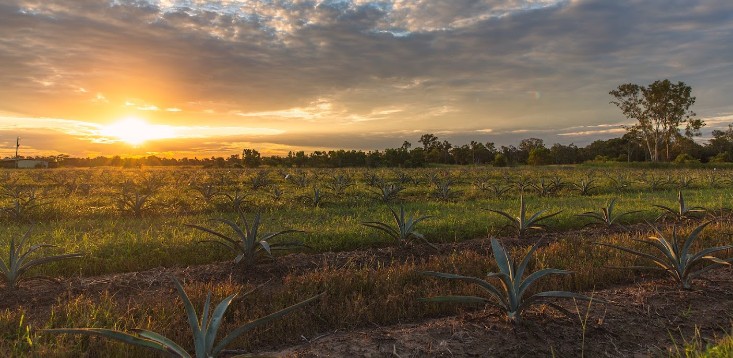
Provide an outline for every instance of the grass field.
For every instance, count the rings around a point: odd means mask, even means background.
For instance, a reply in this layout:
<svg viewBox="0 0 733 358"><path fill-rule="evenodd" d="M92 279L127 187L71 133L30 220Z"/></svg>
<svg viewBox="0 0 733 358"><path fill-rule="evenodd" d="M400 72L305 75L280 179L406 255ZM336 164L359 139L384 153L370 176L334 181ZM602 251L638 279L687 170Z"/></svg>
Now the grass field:
<svg viewBox="0 0 733 358"><path fill-rule="evenodd" d="M169 278L170 274L186 280L184 287L199 311L208 291L212 291L214 303L233 293L261 287L243 299L234 300L221 332L324 291L325 295L315 303L240 338L229 347L237 352L279 349L334 330L351 330L467 314L482 307L418 302L418 298L447 294L481 294L474 286L424 277L420 271L452 272L479 277L497 268L486 238L499 236L514 257L525 253L538 238L543 240L528 269L558 268L574 271L574 275L544 279L531 291L562 290L589 292L636 285L645 280L664 280L665 274L615 269L649 262L612 248L593 244L598 241L637 248L646 247L632 240L652 234L648 222L657 224L668 237L675 225L684 236L702 221L713 220L692 249L731 244L732 170L559 167L503 169L482 167L474 168L386 169L244 169L152 168L140 170L95 169L31 171L4 171L3 178L2 256L7 257L7 243L29 231L31 242L58 245L48 253L79 252L84 257L49 263L28 273L58 278L59 284L36 279L22 282L17 290L3 286L0 316L0 351L11 356L77 356L83 352L105 356L146 356L153 352L82 336L43 334L41 328L95 327L128 330L138 327L162 333L190 350L192 346L183 309ZM210 219L238 220L239 209L250 222L256 213L262 214L262 231L303 230L273 238L272 243L297 241L305 245L294 255L279 254L275 264L265 260L254 266L233 265L235 255L220 245L204 241L216 237L186 225L196 225L229 234L227 225ZM416 228L437 250L419 242L403 247L383 233L361 224L367 221L393 222L389 208L399 211L402 206L409 215L431 215ZM529 216L543 209L545 214L560 213L542 222L544 229L518 241L505 218L489 209L517 215L522 196ZM599 211L615 198L617 214L639 210L618 220L625 225L605 228L578 214ZM678 222L656 205L677 209L679 191L692 212ZM728 314L704 329L715 331L732 320L733 310ZM729 259L730 250L717 255ZM706 212L694 212L694 207L704 207ZM597 346L596 354L607 348Z"/></svg>

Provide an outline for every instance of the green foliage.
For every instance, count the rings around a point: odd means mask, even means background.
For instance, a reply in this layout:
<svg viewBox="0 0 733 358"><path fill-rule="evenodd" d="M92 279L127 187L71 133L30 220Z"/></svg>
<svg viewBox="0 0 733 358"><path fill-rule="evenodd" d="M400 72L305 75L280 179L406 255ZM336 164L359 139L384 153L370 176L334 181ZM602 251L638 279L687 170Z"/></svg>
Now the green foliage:
<svg viewBox="0 0 733 358"><path fill-rule="evenodd" d="M595 184L595 180L590 178L580 179L582 180L578 183L572 183L572 184L579 193L580 195L587 196L592 195L593 189L594 191L597 187Z"/></svg>
<svg viewBox="0 0 733 358"><path fill-rule="evenodd" d="M48 244L39 244L31 246L26 250L25 247L30 235L32 229L29 229L16 244L15 238L11 238L8 248L7 262L4 258L0 258L0 273L7 287L11 289L17 288L18 284L29 269L44 264L67 259L81 257L82 254L76 253L38 257L32 259L32 255L37 251L43 248L51 248L57 246Z"/></svg>
<svg viewBox="0 0 733 358"><path fill-rule="evenodd" d="M151 198L159 189L163 185L146 176L142 183L138 184L128 180L119 185L121 190L117 199L117 208L122 212L128 213L136 217L142 217L144 213L152 209L153 205L152 204Z"/></svg>
<svg viewBox="0 0 733 358"><path fill-rule="evenodd" d="M617 220L624 216L642 211L638 210L628 211L614 216L614 210L616 199L617 198L613 198L605 207L600 208L600 212L586 212L582 214L578 214L578 216L592 219L595 223L599 223L605 225L606 227L610 227L614 225L618 225Z"/></svg>
<svg viewBox="0 0 733 358"><path fill-rule="evenodd" d="M348 188L354 185L353 181L350 176L338 174L332 177L330 181L326 186L336 194L340 196L343 195Z"/></svg>
<svg viewBox="0 0 733 358"><path fill-rule="evenodd" d="M502 153L497 153L494 158L491 164L495 167L506 167L508 164L508 160L504 154Z"/></svg>
<svg viewBox="0 0 733 358"><path fill-rule="evenodd" d="M394 201L398 199L398 194L405 188L397 184L383 184L378 188L381 189L377 192L375 192L379 200L385 203L389 203Z"/></svg>
<svg viewBox="0 0 733 358"><path fill-rule="evenodd" d="M634 241L646 244L657 250L657 255L618 245L606 243L596 243L600 245L607 246L651 260L656 266L633 266L632 269L649 269L662 270L670 274L685 289L691 289L691 281L702 273L711 269L725 265L729 265L733 258L723 259L713 256L713 254L733 248L733 244L703 249L696 253L691 252L691 247L701 232L711 222L707 222L697 226L687 237L679 238L675 227L673 231L671 241L667 240L658 228L653 227L658 236L652 236L647 240L635 239ZM711 263L705 267L703 263Z"/></svg>
<svg viewBox="0 0 733 358"><path fill-rule="evenodd" d="M304 231L298 230L285 230L269 233L260 233L261 218L259 213L255 214L251 228L243 212L240 209L239 214L243 227L233 221L226 219L211 219L211 221L215 221L223 223L230 227L235 235L229 236L217 231L197 225L189 224L185 225L200 230L215 236L224 241L212 240L206 240L204 241L215 243L226 247L236 255L235 260L235 264L243 264L246 268L255 265L260 254L263 252L273 259L272 250L280 250L291 249L299 244L292 243L284 244L275 244L268 241L282 234Z"/></svg>
<svg viewBox="0 0 733 358"><path fill-rule="evenodd" d="M553 163L553 159L550 150L544 147L538 147L533 149L529 152L529 156L526 164L537 166L538 165L548 165Z"/></svg>
<svg viewBox="0 0 733 358"><path fill-rule="evenodd" d="M409 245L414 239L420 240L434 248L438 249L425 239L423 235L416 231L415 227L418 223L432 217L430 216L422 216L415 218L412 216L406 218L405 215L404 207L401 206L399 216L391 207L390 210L395 221L396 226L391 226L385 223L376 221L364 222L362 224L382 231L386 233L396 241L400 246L405 247Z"/></svg>
<svg viewBox="0 0 733 358"><path fill-rule="evenodd" d="M570 271L548 268L533 272L524 278L525 272L535 251L540 243L535 243L519 264L510 258L498 240L492 238L491 243L493 254L500 272L489 272L486 277L498 279L501 285L495 285L483 279L455 274L427 271L422 273L424 275L476 284L488 294L489 298L474 296L440 296L422 299L420 301L431 302L442 302L478 304L488 304L497 306L506 312L507 316L511 322L515 323L519 321L523 311L532 305L548 298L568 298L586 300L590 300L591 298L580 294L566 291L547 291L536 293L528 297L525 297L530 287L546 276L554 274L570 274Z"/></svg>
<svg viewBox="0 0 733 358"><path fill-rule="evenodd" d="M673 162L676 164L694 163L698 163L701 161L700 160L693 157L690 154L686 153L681 153L675 158Z"/></svg>
<svg viewBox="0 0 733 358"><path fill-rule="evenodd" d="M11 219L18 221L29 221L30 216L36 208L49 204L49 202L44 202L38 199L36 188L13 185L4 185L2 195L11 199L10 204L2 209Z"/></svg>
<svg viewBox="0 0 733 358"><path fill-rule="evenodd" d="M459 192L453 189L452 184L453 186L453 181L449 179L444 179L442 180L438 180L434 181L435 189L433 192L433 196L441 200L447 201L452 199L456 197L459 193Z"/></svg>
<svg viewBox="0 0 733 358"><path fill-rule="evenodd" d="M671 217L677 221L692 219L698 219L700 214L707 212L705 208L697 206L693 207L689 207L687 206L681 191L678 191L678 205L676 209L661 205L652 205L664 210L663 213L656 219L658 220L662 219L666 217Z"/></svg>
<svg viewBox="0 0 733 358"><path fill-rule="evenodd" d="M685 135L689 137L700 134L700 129L704 124L703 120L694 118L695 114L689 108L697 101L691 94L692 88L681 81L675 84L666 79L656 81L648 86L642 86L630 83L620 85L609 93L616 99L610 103L617 105L627 118L638 121L632 126L626 127L630 134L640 139L644 143L653 163L662 159L661 150L666 148L665 157L669 156L669 149L673 139L680 135L679 127L686 124Z"/></svg>
<svg viewBox="0 0 733 358"><path fill-rule="evenodd" d="M520 195L520 206L519 215L515 217L503 211L489 209L489 211L500 215L506 218L509 222L508 226L512 227L520 240L526 237L527 233L531 230L544 230L544 228L539 222L559 214L561 211L556 212L545 216L540 216L547 210L542 210L528 217L527 216L525 200L523 195Z"/></svg>
<svg viewBox="0 0 733 358"><path fill-rule="evenodd" d="M172 278L177 291L184 304L187 317L193 336L194 352L193 356L180 345L170 339L155 332L143 329L135 329L132 334L110 329L92 328L45 329L41 332L57 334L78 334L103 337L132 345L151 349L173 357L188 358L194 357L201 358L218 357L227 346L232 343L235 339L248 331L282 317L303 306L320 298L322 294L310 298L276 312L250 322L235 329L225 336L219 343L215 345L217 334L227 309L237 294L230 295L220 302L211 313L210 307L211 303L211 292L209 292L205 301L201 318L199 318L191 301L180 283L176 278Z"/></svg>

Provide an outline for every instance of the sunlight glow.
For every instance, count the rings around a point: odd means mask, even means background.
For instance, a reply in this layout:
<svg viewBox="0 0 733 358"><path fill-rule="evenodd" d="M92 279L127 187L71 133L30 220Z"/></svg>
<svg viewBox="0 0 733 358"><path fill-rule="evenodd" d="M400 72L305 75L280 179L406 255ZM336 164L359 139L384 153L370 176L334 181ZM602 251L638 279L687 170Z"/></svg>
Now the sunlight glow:
<svg viewBox="0 0 733 358"><path fill-rule="evenodd" d="M99 134L109 137L116 138L120 141L128 143L132 145L138 146L149 140L175 138L176 136L175 130L170 126L150 124L139 118L135 117L128 117L102 128Z"/></svg>

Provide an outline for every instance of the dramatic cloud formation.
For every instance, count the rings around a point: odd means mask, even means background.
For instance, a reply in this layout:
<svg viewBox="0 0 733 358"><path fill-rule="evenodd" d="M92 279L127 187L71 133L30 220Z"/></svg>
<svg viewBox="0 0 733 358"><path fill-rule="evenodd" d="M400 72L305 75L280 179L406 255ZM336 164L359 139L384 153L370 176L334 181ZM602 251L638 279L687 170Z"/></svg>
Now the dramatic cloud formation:
<svg viewBox="0 0 733 358"><path fill-rule="evenodd" d="M22 136L29 151L78 155L163 153L177 156L239 153L244 145L279 154L291 149L349 148L374 149L400 145L404 139L415 143L422 133L432 133L458 144L474 140L511 144L534 135L548 142L579 143L621 135L624 119L610 102L608 91L625 82L645 84L664 78L689 83L698 99L694 109L701 118L710 119L708 129L728 126L733 107L729 94L733 92L733 2L726 0L687 1L525 0L240 0L136 0L11 0L0 3L0 143L10 155L17 135ZM137 148L105 139L101 128L129 116L143 118L155 125L177 127L178 138L152 141Z"/></svg>

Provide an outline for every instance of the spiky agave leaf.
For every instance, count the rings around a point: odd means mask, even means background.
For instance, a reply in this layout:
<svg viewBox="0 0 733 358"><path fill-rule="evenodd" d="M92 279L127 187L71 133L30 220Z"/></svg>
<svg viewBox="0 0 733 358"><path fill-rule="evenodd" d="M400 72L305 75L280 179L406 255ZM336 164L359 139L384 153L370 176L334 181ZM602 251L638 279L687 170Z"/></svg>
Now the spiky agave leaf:
<svg viewBox="0 0 733 358"><path fill-rule="evenodd" d="M30 236L32 230L32 226L20 239L16 245L15 239L11 238L9 246L7 263L3 258L0 258L0 271L7 286L14 289L18 284L26 272L32 268L47 263L84 256L80 253L75 253L47 256L31 259L30 255L44 248L53 248L58 246L49 244L41 244L33 245L25 251L23 251Z"/></svg>
<svg viewBox="0 0 733 358"><path fill-rule="evenodd" d="M175 357L188 358L192 356L186 352L178 345L172 342L176 346L171 346L163 344L158 341L148 338L110 329L96 328L63 328L61 329L45 329L40 331L45 333L66 334L78 334L92 336L97 336L118 341L124 343L140 347L152 349Z"/></svg>
<svg viewBox="0 0 733 358"><path fill-rule="evenodd" d="M491 272L486 275L490 278L495 278L499 280L499 286L478 278L453 274L428 271L421 274L441 278L462 281L479 285L488 293L491 299L474 296L443 296L421 299L421 301L432 302L475 303L493 304L504 310L508 317L513 322L518 321L523 310L530 306L538 300L546 298L571 298L587 300L592 299L581 294L565 291L548 291L537 293L527 298L524 297L529 288L543 277L554 274L570 274L570 271L549 268L536 271L523 279L524 274L534 253L539 246L539 242L532 246L529 251L518 265L509 256L498 240L492 238L491 243L492 249L499 272Z"/></svg>
<svg viewBox="0 0 733 358"><path fill-rule="evenodd" d="M410 243L411 239L414 238L421 240L430 246L437 249L437 248L425 239L424 236L415 230L416 225L420 222L433 217L431 216L421 216L416 218L412 216L406 218L404 207L401 205L399 216L394 209L389 208L395 223L395 227L385 223L376 221L362 222L362 225L380 230L384 232L397 241L397 243L404 246Z"/></svg>
<svg viewBox="0 0 733 358"><path fill-rule="evenodd" d="M721 259L712 255L712 254L733 248L733 244L703 249L697 253L690 253L691 247L702 231L711 222L707 222L700 225L680 241L675 226L671 241L667 240L658 228L653 227L658 236L653 236L646 240L634 239L634 241L646 244L656 249L658 255L618 245L605 243L595 243L599 245L610 247L651 260L658 267L640 266L634 266L635 269L660 269L669 273L685 289L691 289L691 280L703 272L724 265L728 265L733 262L733 258ZM699 267L706 262L711 262L709 266Z"/></svg>
<svg viewBox="0 0 733 358"><path fill-rule="evenodd" d="M694 218L694 214L707 212L705 208L699 206L691 207L687 207L685 200L681 191L678 191L678 205L676 209L661 205L652 205L663 210L663 213L656 219L659 220L670 215L674 217L677 220L681 220L685 219Z"/></svg>
<svg viewBox="0 0 733 358"><path fill-rule="evenodd" d="M616 198L614 198L608 203L606 207L600 208L600 213L596 212L586 212L575 216L586 217L592 219L599 223L601 223L608 227L614 225L621 217L643 211L641 210L636 210L624 212L618 215L614 215L614 210L615 206ZM590 223L586 225L593 224Z"/></svg>
<svg viewBox="0 0 733 358"><path fill-rule="evenodd" d="M227 297L218 304L210 316L211 293L209 292L203 308L202 316L199 318L181 283L175 277L171 277L184 305L187 317L193 336L195 352L195 357L202 358L217 357L225 347L242 334L264 324L268 323L322 297L322 293L266 316L250 322L235 329L222 339L219 343L215 345L216 336L223 320L223 317L232 301L237 295L236 293ZM175 342L164 336L152 331L141 329L132 329L137 335L109 329L91 328L69 328L65 329L46 329L41 332L92 335L120 341L124 343L155 350L176 357L189 358L193 356Z"/></svg>
<svg viewBox="0 0 733 358"><path fill-rule="evenodd" d="M211 234L225 241L224 242L213 240L202 240L204 241L211 242L222 245L230 250L236 255L234 262L238 264L243 261L247 266L255 264L258 252L263 249L268 256L272 257L272 250L281 249L289 249L298 246L303 246L296 243L291 243L283 245L270 243L269 240L283 234L299 232L305 231L291 229L268 233L264 233L260 234L261 216L259 213L255 214L251 227L243 213L239 211L240 218L242 222L242 226L231 220L219 218L209 220L222 223L230 227L235 234L234 238L217 231L202 226L191 224L184 225Z"/></svg>
<svg viewBox="0 0 733 358"><path fill-rule="evenodd" d="M520 195L520 209L519 214L516 218L510 214L500 210L488 209L489 211L500 215L506 218L509 222L508 226L513 227L517 233L519 239L523 239L528 230L543 230L544 228L539 222L559 214L563 211L560 211L550 214L542 216L546 210L542 210L532 215L527 220L526 205L523 195Z"/></svg>

